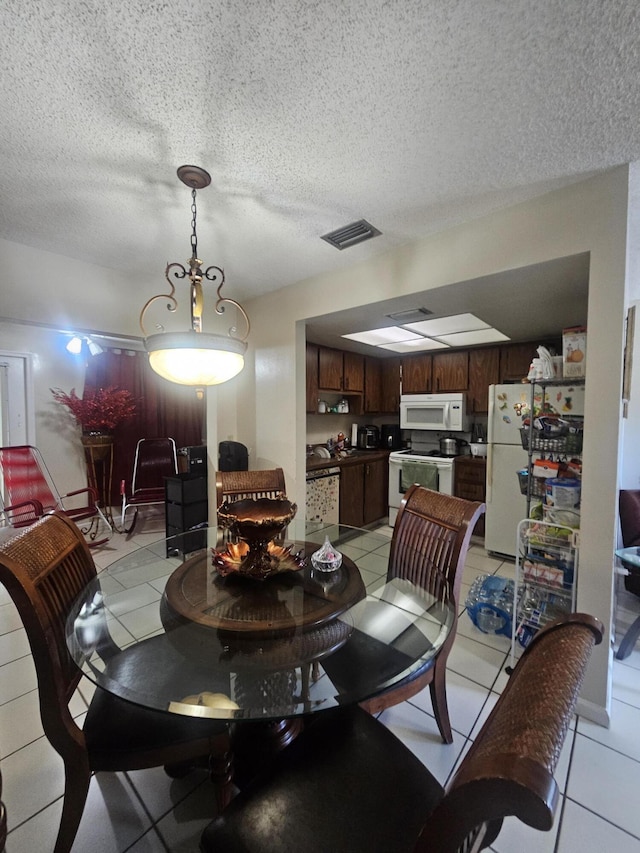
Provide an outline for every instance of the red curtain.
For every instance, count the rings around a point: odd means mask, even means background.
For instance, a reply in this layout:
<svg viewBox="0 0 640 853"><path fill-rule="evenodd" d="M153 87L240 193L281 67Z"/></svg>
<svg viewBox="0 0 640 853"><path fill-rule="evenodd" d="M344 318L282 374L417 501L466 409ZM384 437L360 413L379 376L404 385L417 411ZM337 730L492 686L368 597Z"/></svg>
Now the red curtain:
<svg viewBox="0 0 640 853"><path fill-rule="evenodd" d="M124 350L106 350L89 360L85 382L86 390L104 388L111 386L131 391L136 403L136 415L114 430L114 452L111 503L116 506L121 502L120 485L123 479L130 490L136 444L140 438L172 437L175 441L177 448L204 444L206 439L205 412L205 399L199 400L193 387L182 386L164 380L150 369L147 353Z"/></svg>

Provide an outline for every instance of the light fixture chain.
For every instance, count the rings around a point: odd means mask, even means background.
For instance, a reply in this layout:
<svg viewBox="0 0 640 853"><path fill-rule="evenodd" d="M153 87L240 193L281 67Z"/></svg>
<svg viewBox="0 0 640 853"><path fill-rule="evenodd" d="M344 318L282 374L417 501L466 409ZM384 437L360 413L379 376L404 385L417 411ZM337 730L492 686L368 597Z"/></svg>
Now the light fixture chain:
<svg viewBox="0 0 640 853"><path fill-rule="evenodd" d="M191 223L192 227L191 241L192 253L192 258L197 258L197 242L196 221L197 217L196 196L196 189L192 188L192 203L191 205L192 219Z"/></svg>

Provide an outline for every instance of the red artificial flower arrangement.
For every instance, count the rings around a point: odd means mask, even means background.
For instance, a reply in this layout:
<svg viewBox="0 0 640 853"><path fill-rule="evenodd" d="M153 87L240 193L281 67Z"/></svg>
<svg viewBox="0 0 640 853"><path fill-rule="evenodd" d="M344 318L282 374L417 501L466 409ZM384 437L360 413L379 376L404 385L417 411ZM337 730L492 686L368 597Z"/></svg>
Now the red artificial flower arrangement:
<svg viewBox="0 0 640 853"><path fill-rule="evenodd" d="M82 398L78 397L74 388L68 394L60 389L50 389L55 401L65 405L84 431L110 431L135 413L136 407L133 395L129 391L110 386L87 392Z"/></svg>

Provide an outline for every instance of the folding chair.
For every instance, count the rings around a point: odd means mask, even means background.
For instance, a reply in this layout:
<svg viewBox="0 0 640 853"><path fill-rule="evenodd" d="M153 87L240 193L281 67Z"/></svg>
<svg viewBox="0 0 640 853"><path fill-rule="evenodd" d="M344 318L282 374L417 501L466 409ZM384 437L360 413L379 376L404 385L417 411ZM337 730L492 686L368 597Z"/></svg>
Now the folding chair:
<svg viewBox="0 0 640 853"><path fill-rule="evenodd" d="M39 450L31 445L0 447L0 467L5 517L16 528L30 525L42 515L58 509L79 525L90 546L94 547L108 541L112 533L112 527L98 505L98 493L90 486L61 495L58 490ZM82 521L89 521L88 525L80 526Z"/></svg>
<svg viewBox="0 0 640 853"><path fill-rule="evenodd" d="M155 439L141 439L137 442L131 485L131 492L128 496L124 480L121 489L122 497L121 532L132 534L137 521L139 507L165 504L165 487L164 478L178 474L175 440L171 438L157 438ZM126 513L130 508L134 508L134 513L128 528L126 522Z"/></svg>

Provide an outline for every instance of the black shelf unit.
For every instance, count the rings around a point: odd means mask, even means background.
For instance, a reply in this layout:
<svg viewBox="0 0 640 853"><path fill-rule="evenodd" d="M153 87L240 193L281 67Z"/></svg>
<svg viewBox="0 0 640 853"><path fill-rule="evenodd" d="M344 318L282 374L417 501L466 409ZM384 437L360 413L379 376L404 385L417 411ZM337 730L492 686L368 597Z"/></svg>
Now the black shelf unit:
<svg viewBox="0 0 640 853"><path fill-rule="evenodd" d="M207 543L208 508L207 477L186 473L179 474L165 478L165 513L167 545L167 554L184 554L205 548ZM181 534L187 534L171 542L170 539Z"/></svg>

